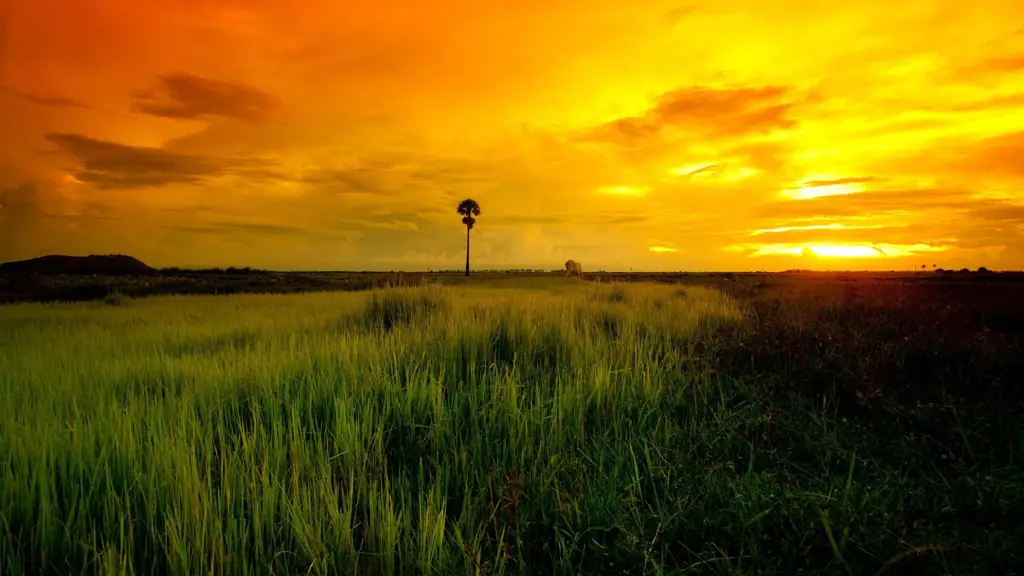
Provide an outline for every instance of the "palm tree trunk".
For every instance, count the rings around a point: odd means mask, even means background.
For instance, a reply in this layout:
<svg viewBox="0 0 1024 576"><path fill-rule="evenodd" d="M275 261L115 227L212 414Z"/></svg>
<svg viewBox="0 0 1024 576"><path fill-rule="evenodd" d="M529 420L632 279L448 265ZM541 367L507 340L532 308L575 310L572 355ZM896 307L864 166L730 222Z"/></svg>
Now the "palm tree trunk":
<svg viewBox="0 0 1024 576"><path fill-rule="evenodd" d="M465 276L469 277L470 273L470 229L467 225L467 238L466 257L466 261Z"/></svg>

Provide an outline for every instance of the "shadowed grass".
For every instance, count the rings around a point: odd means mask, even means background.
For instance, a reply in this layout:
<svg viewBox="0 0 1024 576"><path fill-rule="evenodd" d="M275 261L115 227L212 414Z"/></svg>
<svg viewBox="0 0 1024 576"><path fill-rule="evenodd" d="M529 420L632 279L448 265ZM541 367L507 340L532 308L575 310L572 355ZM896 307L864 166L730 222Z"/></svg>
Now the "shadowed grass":
<svg viewBox="0 0 1024 576"><path fill-rule="evenodd" d="M246 573L251 574L450 573L485 574L855 572L902 569L962 573L991 566L994 552L1013 560L1021 484L1018 463L931 475L908 469L879 445L883 440L855 418L844 422L832 405L780 401L776 382L717 363L748 323L736 303L715 290L647 285L599 285L555 281L528 289L418 287L359 294L153 298L119 308L102 305L23 305L0 311L0 573ZM961 515L982 519L985 529L958 519Z"/></svg>

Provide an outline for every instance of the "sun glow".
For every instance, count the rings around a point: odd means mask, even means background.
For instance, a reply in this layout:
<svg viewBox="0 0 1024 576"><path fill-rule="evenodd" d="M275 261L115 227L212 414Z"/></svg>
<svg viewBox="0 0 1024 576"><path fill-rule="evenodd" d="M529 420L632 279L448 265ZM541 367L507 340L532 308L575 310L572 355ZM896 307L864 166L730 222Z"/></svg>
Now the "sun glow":
<svg viewBox="0 0 1024 576"><path fill-rule="evenodd" d="M791 231L812 230L835 230L858 229L878 229L884 227L881 225L847 225L835 223L829 223L831 224L799 226L790 226L766 229L752 230L751 235L753 236L765 234L787 232Z"/></svg>
<svg viewBox="0 0 1024 576"><path fill-rule="evenodd" d="M740 244L727 247L726 251L741 252L749 252L750 257L787 255L794 256L805 256L831 258L876 258L909 256L920 252L939 252L946 251L949 247L924 244L874 244L856 243L840 244L818 243L805 243L801 244Z"/></svg>
<svg viewBox="0 0 1024 576"><path fill-rule="evenodd" d="M679 249L669 247L659 246L649 246L649 251L657 253L668 253L677 252Z"/></svg>
<svg viewBox="0 0 1024 576"><path fill-rule="evenodd" d="M875 257L883 255L871 246L859 245L823 245L807 247L816 256L849 258L854 257Z"/></svg>
<svg viewBox="0 0 1024 576"><path fill-rule="evenodd" d="M647 194L650 190L650 188L644 187L620 186L612 186L608 187L603 187L598 189L599 193L611 195L632 196L642 196Z"/></svg>

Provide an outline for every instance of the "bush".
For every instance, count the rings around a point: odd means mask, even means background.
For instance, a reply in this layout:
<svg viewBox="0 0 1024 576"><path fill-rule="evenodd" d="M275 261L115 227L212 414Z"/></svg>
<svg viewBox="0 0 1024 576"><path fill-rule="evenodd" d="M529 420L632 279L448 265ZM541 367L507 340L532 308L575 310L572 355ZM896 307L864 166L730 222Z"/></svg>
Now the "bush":
<svg viewBox="0 0 1024 576"><path fill-rule="evenodd" d="M108 306L123 306L127 305L130 299L129 297L118 291L113 291L106 295L103 300L104 304Z"/></svg>
<svg viewBox="0 0 1024 576"><path fill-rule="evenodd" d="M436 285L421 288L389 288L373 292L367 302L362 316L365 324L368 328L388 331L397 326L407 324L447 311L451 306L444 289Z"/></svg>

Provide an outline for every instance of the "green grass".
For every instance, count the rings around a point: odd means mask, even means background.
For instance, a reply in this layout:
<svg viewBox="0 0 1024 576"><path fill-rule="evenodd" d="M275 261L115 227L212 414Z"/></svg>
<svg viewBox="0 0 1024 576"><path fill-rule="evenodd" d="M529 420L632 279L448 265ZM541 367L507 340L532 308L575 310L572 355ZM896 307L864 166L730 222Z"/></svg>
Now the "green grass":
<svg viewBox="0 0 1024 576"><path fill-rule="evenodd" d="M556 278L373 291L276 296L165 297L79 304L18 305L0 311L0 574L70 573L289 574L388 573L503 574L891 572L904 568L965 573L1014 559L1021 531L997 510L1014 514L1021 488L1019 462L923 476L884 450L885 439L815 395L780 401L779 382L721 364L723 346L750 324L747 306L709 289L638 284L598 285ZM964 532L966 524L943 514L985 514L993 530Z"/></svg>

